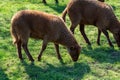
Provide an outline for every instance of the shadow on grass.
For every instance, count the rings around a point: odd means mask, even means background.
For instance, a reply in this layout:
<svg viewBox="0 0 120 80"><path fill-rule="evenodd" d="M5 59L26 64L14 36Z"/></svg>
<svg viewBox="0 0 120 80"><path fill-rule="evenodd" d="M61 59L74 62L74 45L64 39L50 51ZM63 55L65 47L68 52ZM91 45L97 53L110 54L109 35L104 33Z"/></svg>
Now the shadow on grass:
<svg viewBox="0 0 120 80"><path fill-rule="evenodd" d="M98 47L93 49L90 47L84 47L83 50L83 52L81 52L88 56L94 59L96 59L94 60L102 63L103 62L112 63L116 62L120 62L120 51L114 50L113 48L103 47Z"/></svg>
<svg viewBox="0 0 120 80"><path fill-rule="evenodd" d="M32 0L34 1L29 1L30 3L35 4L44 4L44 5L49 7L56 11L56 12L61 13L63 13L61 12L65 9L66 5L61 5L60 3L58 4L55 3L55 1L51 3L50 1L50 4L48 0L47 4L45 4L41 1L36 1ZM61 1L64 2L64 1L65 0Z"/></svg>
<svg viewBox="0 0 120 80"><path fill-rule="evenodd" d="M45 5L50 7L48 8L51 8L55 11L59 13L62 13L66 6L66 5L54 4L47 4Z"/></svg>
<svg viewBox="0 0 120 80"><path fill-rule="evenodd" d="M74 63L74 65L72 66L61 65L57 66L57 67L51 64L47 63L46 64L45 66L44 64L44 68L42 64L41 67L37 66L36 66L33 64L28 64L25 62L23 62L23 65L25 68L26 73L29 75L29 79L32 80L73 80L71 79L75 80L79 80L83 78L85 74L89 73L90 71L90 69L88 65L84 63Z"/></svg>
<svg viewBox="0 0 120 80"><path fill-rule="evenodd" d="M4 71L5 70L2 70L1 66L0 68L0 80L9 80L7 76Z"/></svg>

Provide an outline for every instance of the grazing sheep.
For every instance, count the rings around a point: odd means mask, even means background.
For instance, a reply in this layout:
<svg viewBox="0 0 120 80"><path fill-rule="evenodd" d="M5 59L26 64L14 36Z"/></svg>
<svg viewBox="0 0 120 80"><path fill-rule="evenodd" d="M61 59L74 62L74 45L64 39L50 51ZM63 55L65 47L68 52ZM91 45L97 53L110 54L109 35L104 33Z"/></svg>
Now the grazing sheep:
<svg viewBox="0 0 120 80"><path fill-rule="evenodd" d="M69 4L67 6L63 12L62 17L65 21L65 17L68 12L68 14L72 24L71 25L70 29L74 34L74 30L79 23L80 27L80 31L84 38L87 43L90 44L90 42L86 35L84 31L84 24L90 25L94 25L98 27L98 37L97 41L98 45L100 41L100 37L101 31L102 31L107 38L107 39L109 43L109 45L113 47L112 43L109 38L109 36L107 30L109 30L113 35L116 41L118 46L120 47L120 23L117 19L114 13L112 7L102 2L95 0L71 0Z"/></svg>
<svg viewBox="0 0 120 80"><path fill-rule="evenodd" d="M46 0L41 1L45 4L47 4ZM58 0L55 0L56 4L60 3L58 1Z"/></svg>
<svg viewBox="0 0 120 80"><path fill-rule="evenodd" d="M61 44L68 48L69 53L72 58L73 61L77 61L80 53L81 48L78 44L72 33L67 28L63 20L58 17L54 15L49 14L42 12L34 10L23 10L18 12L12 17L11 24L11 29L10 31L13 38L13 43L17 45L18 54L20 59L22 60L23 58L22 59L21 47L23 47L24 51L25 51L27 56L28 56L29 60L34 61L34 60L30 54L30 53L27 47L29 37L37 39L42 39L43 41L42 48L38 57L38 59L39 61L41 57L44 50L45 50L48 43L49 42L53 42L55 46L58 57L58 59L62 59L59 52L59 44Z"/></svg>

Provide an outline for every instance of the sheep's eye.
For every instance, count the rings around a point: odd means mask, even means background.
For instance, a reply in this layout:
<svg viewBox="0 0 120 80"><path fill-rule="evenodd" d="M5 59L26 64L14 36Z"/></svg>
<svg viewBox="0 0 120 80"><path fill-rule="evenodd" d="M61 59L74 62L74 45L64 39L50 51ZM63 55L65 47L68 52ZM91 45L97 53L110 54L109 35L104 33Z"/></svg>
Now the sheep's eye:
<svg viewBox="0 0 120 80"><path fill-rule="evenodd" d="M70 47L70 50L74 50L76 48L74 47Z"/></svg>
<svg viewBox="0 0 120 80"><path fill-rule="evenodd" d="M120 36L120 33L117 34Z"/></svg>

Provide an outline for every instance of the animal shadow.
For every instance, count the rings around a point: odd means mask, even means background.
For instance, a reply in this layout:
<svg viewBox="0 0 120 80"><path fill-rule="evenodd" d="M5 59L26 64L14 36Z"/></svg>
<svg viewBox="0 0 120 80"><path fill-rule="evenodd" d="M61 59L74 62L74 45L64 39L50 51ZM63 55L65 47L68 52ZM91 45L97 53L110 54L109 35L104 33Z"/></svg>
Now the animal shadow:
<svg viewBox="0 0 120 80"><path fill-rule="evenodd" d="M66 5L54 4L55 5L51 4L47 4L45 5L50 7L48 8L51 8L57 12L60 13L62 13L66 6Z"/></svg>
<svg viewBox="0 0 120 80"><path fill-rule="evenodd" d="M0 66L0 80L9 80L7 76L7 73L6 75L4 71Z"/></svg>
<svg viewBox="0 0 120 80"><path fill-rule="evenodd" d="M35 63L29 64L25 62L22 63L25 68L25 72L29 75L29 79L32 80L68 80L72 79L74 80L78 80L82 79L84 75L90 72L90 68L87 64L83 63L74 63L73 66L61 65L55 66L57 65L53 65L49 63L45 63L44 62L45 66L41 65L42 66L37 66L34 64Z"/></svg>
<svg viewBox="0 0 120 80"><path fill-rule="evenodd" d="M83 47L82 53L83 53L88 56L94 59L99 62L103 63L104 62L111 63L118 62L119 61L120 63L120 51L118 50L112 49L114 48L103 47L99 47L92 49L94 48L87 47Z"/></svg>

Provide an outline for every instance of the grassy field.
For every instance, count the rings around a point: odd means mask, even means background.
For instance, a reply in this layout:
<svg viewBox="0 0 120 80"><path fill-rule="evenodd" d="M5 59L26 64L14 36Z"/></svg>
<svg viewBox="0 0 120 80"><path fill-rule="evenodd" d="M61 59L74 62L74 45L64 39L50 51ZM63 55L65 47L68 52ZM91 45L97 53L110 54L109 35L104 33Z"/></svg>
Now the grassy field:
<svg viewBox="0 0 120 80"><path fill-rule="evenodd" d="M24 59L25 58L23 62L20 61L17 55L17 51L15 47L12 43L12 39L9 32L10 28L10 21L12 16L18 11L27 9L38 10L53 14L60 16L65 7L68 2L68 0L58 0L60 1L59 6L55 4L54 0L47 0L48 4L44 5L41 1L42 0L0 0L0 80L120 80L120 50L119 50L111 33L110 34L110 38L113 43L115 47L114 49L109 47L106 37L102 34L101 39L101 46L98 46L96 43L97 32L97 28L92 26L86 27L86 33L92 44L92 46L91 47L86 44L78 29L78 27L75 31L75 36L77 40L82 47L82 51L78 61L75 63L72 61L65 47L61 46L60 47L60 51L64 62L60 62L57 58L54 47L54 46L51 42L47 47L47 48L43 54L42 59L41 61L37 61L37 57L40 50L42 41L40 40L29 39L29 47L31 54L35 60L34 64L30 62L24 52L25 51L21 51L23 52ZM116 16L120 19L120 0L106 0L106 3L111 4L113 8ZM69 29L70 23L69 19L67 16L67 25Z"/></svg>

